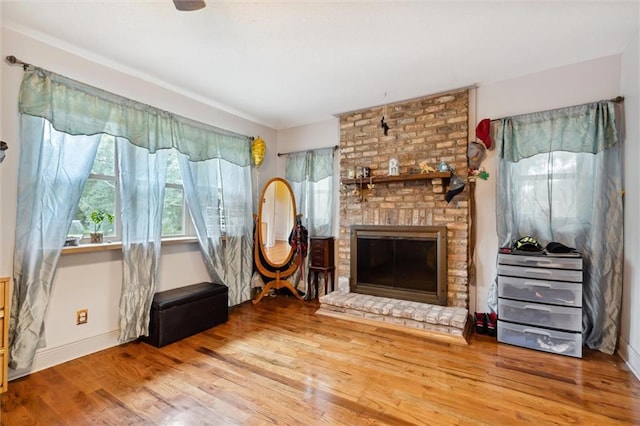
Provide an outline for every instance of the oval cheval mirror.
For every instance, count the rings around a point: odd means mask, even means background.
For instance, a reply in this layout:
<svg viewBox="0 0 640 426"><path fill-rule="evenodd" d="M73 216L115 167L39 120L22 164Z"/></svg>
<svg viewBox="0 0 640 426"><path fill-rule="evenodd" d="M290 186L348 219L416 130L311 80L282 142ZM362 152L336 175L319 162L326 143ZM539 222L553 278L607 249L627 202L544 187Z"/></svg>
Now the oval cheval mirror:
<svg viewBox="0 0 640 426"><path fill-rule="evenodd" d="M296 215L295 198L290 185L284 178L273 178L266 183L261 194L260 203L256 226L254 250L254 258L256 266L261 275L272 280L266 283L259 295L252 301L255 305L272 289L286 288L299 299L303 300L293 284L285 279L293 274L299 266L299 260L295 255L293 248L289 243L289 235L294 227Z"/></svg>

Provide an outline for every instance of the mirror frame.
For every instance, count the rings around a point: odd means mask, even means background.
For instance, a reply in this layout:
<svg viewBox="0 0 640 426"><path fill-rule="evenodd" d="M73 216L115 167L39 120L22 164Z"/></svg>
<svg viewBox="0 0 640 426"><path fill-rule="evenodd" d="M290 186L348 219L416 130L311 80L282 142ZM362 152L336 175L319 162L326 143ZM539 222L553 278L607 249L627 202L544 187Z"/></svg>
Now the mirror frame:
<svg viewBox="0 0 640 426"><path fill-rule="evenodd" d="M267 255L265 247L263 243L263 238L261 230L261 225L262 221L265 196L269 187L273 183L277 184L281 183L285 185L291 200L291 214L292 212L291 222L295 225L297 211L296 210L295 196L291 187L288 181L279 177L271 179L265 183L259 200L260 204L258 211L256 226L256 240L263 258L271 268L282 268L290 264L292 259L295 254L293 247L290 247L288 254L282 263L278 263L272 262Z"/></svg>
<svg viewBox="0 0 640 426"><path fill-rule="evenodd" d="M260 204L255 225L254 240L254 262L259 273L266 278L272 278L271 281L266 282L262 290L252 302L254 304L258 304L267 293L272 289L288 288L294 296L300 300L304 300L294 285L286 279L292 275L300 266L299 256L296 256L292 246L288 255L283 264L274 264L267 258L263 244L261 228L263 206L266 192L270 185L275 182L282 182L288 190L292 203L293 224L295 224L296 214L295 196L289 183L284 178L272 178L264 185L259 202ZM267 265L263 264L263 261L267 263Z"/></svg>

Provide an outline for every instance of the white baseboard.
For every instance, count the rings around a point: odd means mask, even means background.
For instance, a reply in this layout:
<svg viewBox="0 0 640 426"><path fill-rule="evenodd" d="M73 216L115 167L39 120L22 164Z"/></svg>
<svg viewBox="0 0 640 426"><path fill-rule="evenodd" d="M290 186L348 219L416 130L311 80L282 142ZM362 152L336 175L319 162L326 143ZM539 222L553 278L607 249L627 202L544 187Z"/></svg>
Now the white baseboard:
<svg viewBox="0 0 640 426"><path fill-rule="evenodd" d="M640 355L627 341L622 338L620 338L619 342L618 353L625 362L634 375L640 380Z"/></svg>
<svg viewBox="0 0 640 426"><path fill-rule="evenodd" d="M18 370L9 369L8 379L10 381L27 375L83 356L109 348L118 345L119 329L106 333L57 347L40 349L36 352L32 367L28 369Z"/></svg>

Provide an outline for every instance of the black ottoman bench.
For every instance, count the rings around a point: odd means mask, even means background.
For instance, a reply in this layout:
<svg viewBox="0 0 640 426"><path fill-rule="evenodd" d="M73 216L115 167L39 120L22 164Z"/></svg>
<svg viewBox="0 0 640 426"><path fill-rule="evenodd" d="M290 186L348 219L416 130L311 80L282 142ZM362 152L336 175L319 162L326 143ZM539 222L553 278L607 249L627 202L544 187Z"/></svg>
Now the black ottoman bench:
<svg viewBox="0 0 640 426"><path fill-rule="evenodd" d="M142 339L146 342L158 348L211 328L228 320L228 288L223 285L204 282L197 284L156 293L153 300L150 313L149 336Z"/></svg>

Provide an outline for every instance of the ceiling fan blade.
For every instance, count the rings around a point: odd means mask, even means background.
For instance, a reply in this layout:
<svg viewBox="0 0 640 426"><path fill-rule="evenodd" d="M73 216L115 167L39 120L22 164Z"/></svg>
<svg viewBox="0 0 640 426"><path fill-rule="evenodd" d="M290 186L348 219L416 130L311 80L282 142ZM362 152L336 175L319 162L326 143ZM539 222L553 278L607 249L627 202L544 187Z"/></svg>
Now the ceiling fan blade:
<svg viewBox="0 0 640 426"><path fill-rule="evenodd" d="M177 10L182 11L191 11L200 10L206 6L205 0L172 0Z"/></svg>

